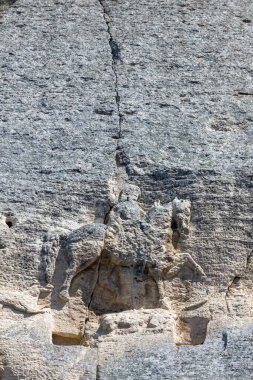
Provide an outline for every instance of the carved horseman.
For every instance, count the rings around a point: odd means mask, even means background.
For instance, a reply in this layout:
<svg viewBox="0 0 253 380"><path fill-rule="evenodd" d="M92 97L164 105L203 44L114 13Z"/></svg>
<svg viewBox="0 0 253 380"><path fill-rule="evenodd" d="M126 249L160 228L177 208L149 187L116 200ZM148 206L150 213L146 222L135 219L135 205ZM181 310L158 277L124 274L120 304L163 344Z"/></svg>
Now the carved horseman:
<svg viewBox="0 0 253 380"><path fill-rule="evenodd" d="M119 202L112 210L109 217L105 240L105 248L104 252L117 264L125 267L138 264L142 261L143 267L148 267L150 275L155 281L157 285L159 296L159 302L161 306L166 306L164 287L164 277L168 278L172 278L176 276L184 266L189 266L200 276L204 276L204 272L201 268L188 253L175 252L173 244L173 222L176 227L177 238L177 242L187 238L189 234L190 212L190 201L181 201L176 198L172 203L162 206L158 203L146 214L137 202L140 195L140 189L136 186L132 185L128 185L122 192L119 198Z"/></svg>
<svg viewBox="0 0 253 380"><path fill-rule="evenodd" d="M103 250L103 258L108 258L111 263L124 268L137 267L141 265L144 270L145 266L157 285L159 296L159 304L166 307L164 284L164 278L168 279L176 276L184 266L190 266L200 277L205 275L201 268L188 253L182 253L176 250L175 245L188 238L190 227L190 202L176 199L172 202L163 206L157 203L146 213L138 203L140 189L133 185L127 185L120 194L118 203L113 207L109 215L107 226L103 224L95 224L86 225L70 233L65 240L64 249L66 260L69 266L66 271L64 281L59 296L66 301L69 297L69 292L72 280L79 273L94 264L100 257ZM123 286L124 280L123 269L119 279Z"/></svg>

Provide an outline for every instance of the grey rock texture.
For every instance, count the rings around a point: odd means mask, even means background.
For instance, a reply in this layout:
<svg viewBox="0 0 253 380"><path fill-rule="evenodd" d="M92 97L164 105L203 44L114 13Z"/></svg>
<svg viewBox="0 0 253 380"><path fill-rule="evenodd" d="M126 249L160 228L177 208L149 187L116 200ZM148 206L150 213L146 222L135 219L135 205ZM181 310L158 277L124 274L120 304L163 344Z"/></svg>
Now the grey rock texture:
<svg viewBox="0 0 253 380"><path fill-rule="evenodd" d="M253 271L253 175L252 171L253 73L252 61L253 5L249 0L209 1L185 0L151 1L143 0L46 0L40 3L30 0L0 1L0 248L0 376L3 380L18 379L120 380L155 379L252 379Z"/></svg>

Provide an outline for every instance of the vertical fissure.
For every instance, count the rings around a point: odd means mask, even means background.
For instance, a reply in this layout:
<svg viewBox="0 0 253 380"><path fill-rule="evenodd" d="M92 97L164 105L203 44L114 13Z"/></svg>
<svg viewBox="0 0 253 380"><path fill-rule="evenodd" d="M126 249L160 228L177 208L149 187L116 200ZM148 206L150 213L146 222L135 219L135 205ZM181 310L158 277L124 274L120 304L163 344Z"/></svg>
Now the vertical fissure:
<svg viewBox="0 0 253 380"><path fill-rule="evenodd" d="M229 313L231 312L228 300L229 298L230 293L232 288L237 285L240 280L240 277L239 276L235 276L229 285L228 284L227 290L225 294L225 300L228 314Z"/></svg>
<svg viewBox="0 0 253 380"><path fill-rule="evenodd" d="M114 77L114 84L115 100L118 119L118 126L116 135L113 138L117 140L116 144L115 153L115 164L116 168L115 177L115 186L118 192L123 188L125 183L128 179L128 161L126 158L121 142L123 130L123 124L124 116L121 109L121 101L119 87L119 79L118 70L117 66L121 63L121 52L118 43L116 42L112 32L111 21L109 11L106 5L104 0L98 0L99 3L102 10L102 13L105 24L108 37L108 44L110 48L111 56L111 66Z"/></svg>
<svg viewBox="0 0 253 380"><path fill-rule="evenodd" d="M99 276L101 267L104 250L104 246L103 249L101 253L97 264L96 271L96 278L94 282L94 283L90 296L88 304L88 309L89 311L93 300L94 293L99 280ZM110 207L110 209L106 214L104 218L104 224L107 225L110 213L112 209L112 207ZM105 241L104 244L105 246Z"/></svg>
<svg viewBox="0 0 253 380"><path fill-rule="evenodd" d="M100 368L99 364L97 364L96 369L96 380L100 380Z"/></svg>
<svg viewBox="0 0 253 380"><path fill-rule="evenodd" d="M108 35L110 50L111 50L112 64L112 70L114 75L115 81L114 80L115 86L115 99L117 110L119 123L118 126L118 138L119 140L122 136L122 126L123 116L121 112L120 102L119 85L117 69L117 65L121 60L119 47L117 43L114 39L112 34L111 27L110 17L106 9L106 7L103 0L98 0L102 9L104 21L105 21L107 31ZM118 145L117 148L118 150Z"/></svg>
<svg viewBox="0 0 253 380"><path fill-rule="evenodd" d="M223 345L223 349L226 350L228 343L228 335L226 331L223 331L222 336Z"/></svg>
<svg viewBox="0 0 253 380"><path fill-rule="evenodd" d="M89 301L87 306L89 311L93 300L94 293L98 283L100 270L101 266L102 256L102 252L100 256L99 259L99 260L97 264L96 272L96 276L93 287L91 292Z"/></svg>

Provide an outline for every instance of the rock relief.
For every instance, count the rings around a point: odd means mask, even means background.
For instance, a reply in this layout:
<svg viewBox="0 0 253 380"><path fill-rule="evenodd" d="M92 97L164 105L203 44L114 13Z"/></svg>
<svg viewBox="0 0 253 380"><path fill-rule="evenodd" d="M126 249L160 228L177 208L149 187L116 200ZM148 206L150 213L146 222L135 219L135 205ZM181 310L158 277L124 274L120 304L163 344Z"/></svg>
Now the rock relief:
<svg viewBox="0 0 253 380"><path fill-rule="evenodd" d="M42 250L42 258L45 270L45 281L48 287L53 286L56 261L60 251L64 257L66 266L62 274L62 283L59 289L58 296L65 303L69 298L72 285L79 275L95 265L94 278L89 280L92 296L97 297L95 304L103 301L103 288L105 293L105 302L110 292L113 299L120 305L119 310L144 307L158 307L169 308L167 297L164 287L164 282L174 278L185 267L191 268L195 277L200 279L205 277L203 270L188 252L181 252L180 243L188 238L190 234L191 202L187 200L174 199L171 203L162 205L158 201L146 212L138 202L141 194L140 189L134 185L127 185L120 193L118 203L113 206L107 217L106 224L95 223L86 225L64 236L48 235L44 242ZM152 293L150 305L144 300L140 301L148 292ZM141 287L140 283L145 283L145 289L138 291ZM87 306L92 306L93 301L91 296ZM117 307L112 307L112 311L117 311Z"/></svg>

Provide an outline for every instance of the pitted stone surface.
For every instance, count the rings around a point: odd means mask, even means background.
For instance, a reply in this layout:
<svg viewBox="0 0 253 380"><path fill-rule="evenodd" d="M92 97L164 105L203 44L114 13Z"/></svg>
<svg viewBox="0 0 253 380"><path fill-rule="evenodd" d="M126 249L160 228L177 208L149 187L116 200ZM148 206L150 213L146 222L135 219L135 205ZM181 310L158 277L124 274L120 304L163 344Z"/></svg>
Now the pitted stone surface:
<svg viewBox="0 0 253 380"><path fill-rule="evenodd" d="M253 4L250 0L209 1L85 0L46 0L40 3L29 0L0 0L0 179L0 377L6 380L23 378L98 380L153 379L252 379L251 359L253 311L252 261L253 243L252 143L253 99L252 62Z"/></svg>

